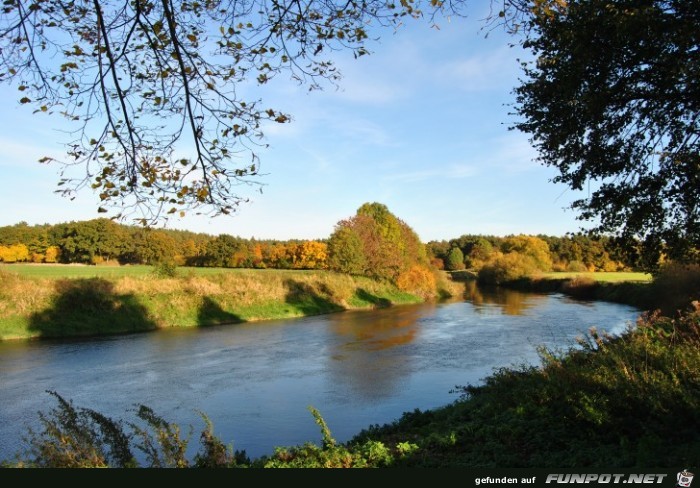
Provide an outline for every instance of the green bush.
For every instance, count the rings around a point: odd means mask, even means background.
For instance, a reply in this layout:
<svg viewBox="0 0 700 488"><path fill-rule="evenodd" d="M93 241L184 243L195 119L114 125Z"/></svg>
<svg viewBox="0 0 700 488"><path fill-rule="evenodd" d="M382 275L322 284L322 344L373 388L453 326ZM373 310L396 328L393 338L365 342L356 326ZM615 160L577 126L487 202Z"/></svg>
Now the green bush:
<svg viewBox="0 0 700 488"><path fill-rule="evenodd" d="M589 271L587 266L581 261L571 261L566 267L566 269L561 271L576 272L587 272Z"/></svg>
<svg viewBox="0 0 700 488"><path fill-rule="evenodd" d="M492 285L498 285L530 276L538 271L537 264L532 257L515 252L510 253L500 256L488 264L482 267L479 272L478 277L480 282Z"/></svg>
<svg viewBox="0 0 700 488"><path fill-rule="evenodd" d="M166 261L155 264L153 268L153 274L158 277L163 278L173 278L177 276L178 272L176 263L172 261Z"/></svg>

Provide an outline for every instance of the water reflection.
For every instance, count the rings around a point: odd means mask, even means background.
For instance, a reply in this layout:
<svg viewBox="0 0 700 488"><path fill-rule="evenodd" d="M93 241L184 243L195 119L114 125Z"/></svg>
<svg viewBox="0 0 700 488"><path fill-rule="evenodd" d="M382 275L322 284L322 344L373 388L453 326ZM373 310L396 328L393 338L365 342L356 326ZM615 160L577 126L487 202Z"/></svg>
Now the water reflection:
<svg viewBox="0 0 700 488"><path fill-rule="evenodd" d="M427 312L426 308L433 308L429 306L407 306L394 309L385 309L368 312L346 313L329 316L332 325L331 331L343 338L342 347L348 349L375 351L410 343L414 340L418 329L417 321Z"/></svg>
<svg viewBox="0 0 700 488"><path fill-rule="evenodd" d="M429 314L431 306L405 306L399 308L378 310L370 312L343 313L329 316L330 326L328 330L333 336L332 347L327 358L333 382L345 384L354 394L370 400L392 395L404 383L406 376L411 374L414 356L410 347L418 337L421 329L419 319Z"/></svg>
<svg viewBox="0 0 700 488"><path fill-rule="evenodd" d="M488 314L493 313L493 305L499 306L498 312L506 315L519 316L526 315L528 311L537 307L539 303L546 299L546 295L541 295L496 287L478 287L476 281L469 281L465 283L465 299L473 304L476 312L483 314Z"/></svg>

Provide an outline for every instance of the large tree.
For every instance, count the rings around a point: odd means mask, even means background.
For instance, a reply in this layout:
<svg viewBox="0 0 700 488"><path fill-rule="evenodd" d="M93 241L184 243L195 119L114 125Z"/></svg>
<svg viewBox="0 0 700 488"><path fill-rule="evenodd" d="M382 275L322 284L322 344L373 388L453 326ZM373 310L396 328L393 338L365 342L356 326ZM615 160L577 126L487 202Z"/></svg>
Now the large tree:
<svg viewBox="0 0 700 488"><path fill-rule="evenodd" d="M629 248L638 250L647 268L654 268L662 254L674 259L693 262L700 261L700 31L700 0L587 0L536 2L549 4L530 17L528 35L524 45L534 53L537 61L525 66L525 79L517 89L516 112L523 118L515 127L529 134L542 162L559 170L554 180L584 193L572 205L582 219L592 221L596 232L614 236Z"/></svg>
<svg viewBox="0 0 700 488"><path fill-rule="evenodd" d="M415 232L404 222L391 213L383 203L365 203L358 210L355 216L339 221L328 243L328 264L331 269L339 272L365 275L370 277L386 279L396 282L402 274L407 273L414 265L428 269L429 265L426 249Z"/></svg>
<svg viewBox="0 0 700 488"><path fill-rule="evenodd" d="M19 90L18 101L35 107L36 111L65 117L62 128L70 134L67 157L58 162L82 167L77 176L69 171L60 179L61 191L69 196L85 185L95 189L103 203L99 211L138 209L143 224L152 223L169 214L194 208L211 214L230 213L245 199L238 185L257 182L259 163L256 149L261 143L263 125L266 121L285 123L290 116L266 105L255 96L254 85L266 83L283 72L312 89L320 87L324 81L336 82L340 76L332 62L332 51L349 50L357 57L366 54L371 32L378 27L398 26L405 17L431 17L445 8L441 0L270 0L67 0L6 0L0 9L0 81L12 82Z"/></svg>

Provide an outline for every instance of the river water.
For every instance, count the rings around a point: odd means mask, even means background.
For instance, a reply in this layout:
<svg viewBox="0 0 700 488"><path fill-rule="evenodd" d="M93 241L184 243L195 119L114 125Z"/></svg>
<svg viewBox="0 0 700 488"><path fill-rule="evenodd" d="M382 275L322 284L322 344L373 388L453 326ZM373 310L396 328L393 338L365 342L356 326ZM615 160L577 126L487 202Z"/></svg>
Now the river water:
<svg viewBox="0 0 700 488"><path fill-rule="evenodd" d="M347 312L306 318L194 329L166 330L149 333L70 341L29 341L0 343L0 459L11 459L20 447L26 426L38 427L38 411L48 411L56 402L45 390L54 390L78 406L87 407L117 418L135 421L133 406L142 402L169 421L196 428L191 443L195 448L203 422L197 411L205 412L213 422L215 433L224 441L254 457L272 453L273 447L320 441L320 433L307 407L319 409L337 440L346 441L368 425L387 423L416 408L427 409L447 404L458 397L450 391L457 385L477 384L495 368L523 364L538 364L537 346L562 349L575 346L575 339L593 326L616 335L635 322L638 311L632 307L604 302L578 302L557 294L541 295L502 290L495 294L472 289L468 300L357 312Z"/></svg>

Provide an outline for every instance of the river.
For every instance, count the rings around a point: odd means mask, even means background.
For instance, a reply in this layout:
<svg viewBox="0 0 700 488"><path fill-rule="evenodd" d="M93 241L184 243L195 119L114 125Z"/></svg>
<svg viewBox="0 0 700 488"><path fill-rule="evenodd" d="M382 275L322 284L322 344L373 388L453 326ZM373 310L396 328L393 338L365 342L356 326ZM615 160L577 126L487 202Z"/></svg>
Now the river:
<svg viewBox="0 0 700 488"><path fill-rule="evenodd" d="M558 294L542 295L503 290L491 294L474 288L466 301L398 307L362 312L347 312L306 318L193 329L174 329L140 334L67 341L29 341L0 343L0 459L11 460L21 445L21 437L27 426L38 427L38 411L48 411L56 402L45 390L54 390L78 406L88 407L117 418L134 420L133 405L143 403L168 420L196 428L191 443L196 448L198 433L204 425L197 411L205 412L213 422L215 432L223 441L255 458L272 452L274 446L285 446L320 440L320 432L307 408L310 404L321 412L336 439L344 442L370 424L389 422L414 408L426 409L444 405L458 398L451 390L457 385L477 384L495 368L523 364L538 364L537 346L566 350L592 326L614 334L623 332L639 314L633 307L603 302L578 302Z"/></svg>

